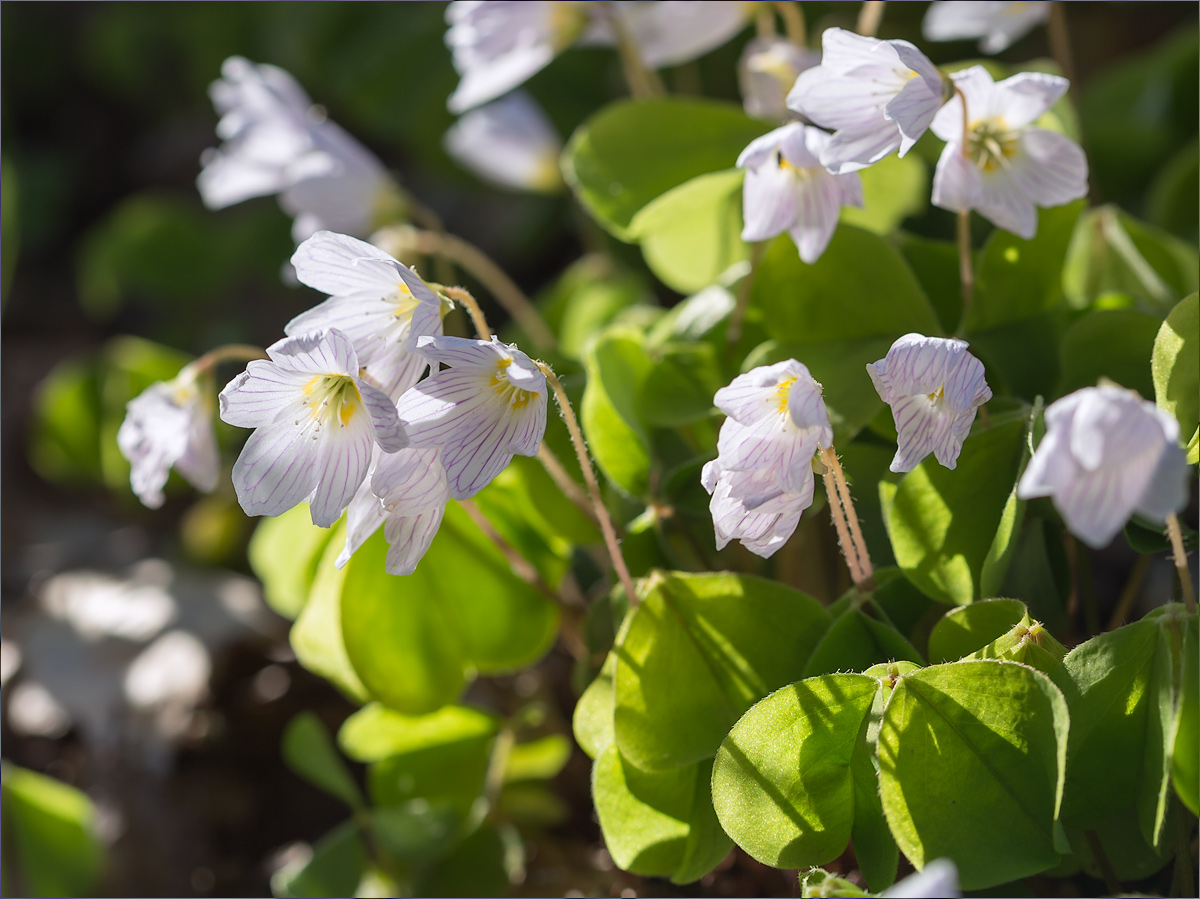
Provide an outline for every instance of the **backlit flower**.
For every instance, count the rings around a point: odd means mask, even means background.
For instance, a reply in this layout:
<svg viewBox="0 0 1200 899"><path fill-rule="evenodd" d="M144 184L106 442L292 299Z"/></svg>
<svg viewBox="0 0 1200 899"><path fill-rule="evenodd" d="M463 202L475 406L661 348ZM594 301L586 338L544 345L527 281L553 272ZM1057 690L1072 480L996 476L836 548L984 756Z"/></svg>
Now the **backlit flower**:
<svg viewBox="0 0 1200 899"><path fill-rule="evenodd" d="M992 393L986 382L983 364L969 352L965 341L909 334L897 340L884 358L865 367L880 397L890 406L897 431L898 449L890 467L893 472L910 472L931 452L944 467L954 468L979 406L991 399Z"/></svg>
<svg viewBox="0 0 1200 899"><path fill-rule="evenodd" d="M922 25L922 33L927 40L940 41L980 38L979 50L990 55L1003 51L1049 17L1051 3L1038 0L1024 0L1020 2L997 2L993 0L936 0L929 6Z"/></svg>
<svg viewBox="0 0 1200 899"><path fill-rule="evenodd" d="M1069 87L1066 78L1040 73L1022 73L996 83L983 67L975 66L952 75L956 88L962 93L946 104L933 120L932 130L947 143L938 162L933 183L932 203L955 212L974 209L998 226L1028 240L1036 234L1037 208L1060 205L1086 195L1088 166L1082 150L1074 141L1054 131L1033 127L1033 123L1057 101ZM964 133L964 97L966 106L967 125Z"/></svg>
<svg viewBox="0 0 1200 899"><path fill-rule="evenodd" d="M375 444L385 452L395 452L409 444L390 398L358 375L358 360L349 337L335 329L284 339L267 348L268 360L255 360L220 393L221 419L236 426L256 429L247 442L233 469L233 482L241 507L250 515L279 515L301 502L308 501L313 523L327 528L340 516L366 477Z"/></svg>
<svg viewBox="0 0 1200 899"><path fill-rule="evenodd" d="M728 42L748 24L754 8L752 3L735 0L706 0L700 4L692 0L657 0L653 2L628 2L611 4L622 19L645 64L654 69L680 65L700 57Z"/></svg>
<svg viewBox="0 0 1200 899"><path fill-rule="evenodd" d="M931 62L914 45L902 40L881 41L837 28L824 31L822 65L802 72L788 97L788 106L817 124L836 131L821 155L821 162L833 173L850 172L865 168L897 150L903 157L927 129L944 99L942 78Z"/></svg>
<svg viewBox="0 0 1200 899"><path fill-rule="evenodd" d="M450 495L457 500L474 496L508 465L514 454L536 456L546 427L547 395L545 377L532 360L514 346L502 344L494 336L491 341L446 337L421 337L416 348L432 362L443 362L452 367L434 373L401 396L397 410L413 447L440 447Z"/></svg>
<svg viewBox="0 0 1200 899"><path fill-rule="evenodd" d="M817 128L793 122L754 140L740 155L736 165L746 170L743 198L744 227L741 238L746 241L761 241L787 230L795 243L802 261L810 264L816 261L827 247L837 226L841 205L863 206L861 181L856 173L833 175L822 166L819 157L831 137Z"/></svg>
<svg viewBox="0 0 1200 899"><path fill-rule="evenodd" d="M784 37L753 38L748 42L738 63L738 80L745 110L749 116L770 120L785 121L796 116L787 106L786 99L800 73L819 64L821 55L818 51L798 47Z"/></svg>
<svg viewBox="0 0 1200 899"><path fill-rule="evenodd" d="M189 365L172 381L155 383L127 404L127 414L117 434L118 448L131 465L131 487L143 504L151 508L159 508L164 502L163 489L172 466L197 489L208 492L217 487L219 456L213 429L211 396L204 393L199 382L199 374Z"/></svg>
<svg viewBox="0 0 1200 899"><path fill-rule="evenodd" d="M325 117L290 74L272 65L256 65L240 57L230 57L222 66L222 78L211 85L210 96L221 117L216 134L225 141L220 149L207 151L197 185L206 205L216 210L256 196L278 194L281 206L294 217L293 236L298 242L321 228L356 234L367 234L396 214L402 204L397 186L378 159L350 135Z"/></svg>
<svg viewBox="0 0 1200 899"><path fill-rule="evenodd" d="M505 188L551 193L563 185L559 164L562 141L543 111L526 93L517 91L486 105L468 111L445 134L444 145L451 156L486 180Z"/></svg>
<svg viewBox="0 0 1200 899"><path fill-rule="evenodd" d="M442 334L442 307L440 299L412 270L372 244L341 234L321 230L300 245L291 259L299 281L331 296L328 300L289 321L284 331L289 337L327 329L337 329L351 339L361 372L394 401L421 378L430 362L414 350L417 337Z"/></svg>
<svg viewBox="0 0 1200 899"><path fill-rule="evenodd" d="M1016 494L1023 499L1050 496L1070 531L1093 548L1105 547L1135 512L1157 523L1186 506L1189 471L1184 450L1178 446L1178 425L1175 419L1135 393L1115 385L1081 389L1051 404L1045 411L1046 432L1019 483Z"/></svg>
<svg viewBox="0 0 1200 899"><path fill-rule="evenodd" d="M743 374L715 394L714 402L727 416L718 438L718 458L704 465L701 483L712 496L710 504L718 550L736 538L753 553L766 558L778 550L793 533L804 510L811 505L814 491L813 458L820 448L832 445L832 432L820 387L805 366L792 359Z"/></svg>

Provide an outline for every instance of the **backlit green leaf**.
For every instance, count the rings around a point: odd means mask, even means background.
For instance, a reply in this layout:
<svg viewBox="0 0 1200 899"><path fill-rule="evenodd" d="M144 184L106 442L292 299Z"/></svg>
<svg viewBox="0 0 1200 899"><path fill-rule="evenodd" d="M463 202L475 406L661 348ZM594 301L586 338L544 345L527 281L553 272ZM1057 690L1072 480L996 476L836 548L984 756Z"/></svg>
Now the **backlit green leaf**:
<svg viewBox="0 0 1200 899"><path fill-rule="evenodd" d="M363 801L353 778L335 749L328 732L318 717L313 712L302 712L290 721L284 733L282 747L283 758L296 773L316 786L340 799L352 808L363 808Z"/></svg>

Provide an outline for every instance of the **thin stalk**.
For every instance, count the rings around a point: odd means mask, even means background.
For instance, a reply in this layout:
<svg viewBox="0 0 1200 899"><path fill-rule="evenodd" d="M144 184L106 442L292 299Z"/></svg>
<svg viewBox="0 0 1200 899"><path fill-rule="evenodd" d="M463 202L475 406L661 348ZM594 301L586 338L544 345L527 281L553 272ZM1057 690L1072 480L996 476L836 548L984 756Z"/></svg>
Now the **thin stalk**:
<svg viewBox="0 0 1200 899"><path fill-rule="evenodd" d="M1122 887L1106 854L1096 831L1090 830L1085 832L1085 839L1101 873L1107 889L1111 895L1120 895Z"/></svg>
<svg viewBox="0 0 1200 899"><path fill-rule="evenodd" d="M957 228L957 239L959 258L959 268L962 296L962 312L957 331L959 336L964 335L972 305L974 280L972 261L972 254L970 224L970 210L963 210L958 213Z"/></svg>
<svg viewBox="0 0 1200 899"><path fill-rule="evenodd" d="M269 358L264 350L256 346L245 344L231 344L214 348L196 359L184 368L190 368L198 374L212 370L219 364L230 361L249 361Z"/></svg>
<svg viewBox="0 0 1200 899"><path fill-rule="evenodd" d="M783 18L788 39L792 44L800 48L805 48L807 44L807 36L805 18L801 4L792 0L775 0L774 4Z"/></svg>
<svg viewBox="0 0 1200 899"><path fill-rule="evenodd" d="M774 13L767 5L760 5L755 18L756 30L756 36L761 39L765 39L775 36L776 32L776 25Z"/></svg>
<svg viewBox="0 0 1200 899"><path fill-rule="evenodd" d="M1136 561L1108 623L1106 630L1111 631L1120 627L1125 623L1138 596L1152 557L1147 554L1141 554Z"/></svg>
<svg viewBox="0 0 1200 899"><path fill-rule="evenodd" d="M515 735L512 728L509 724L505 724L500 730L496 738L485 777L484 794L490 807L494 809L504 783L504 777L510 755L515 743Z"/></svg>
<svg viewBox="0 0 1200 899"><path fill-rule="evenodd" d="M414 198L411 194L406 194L406 201L409 206L411 220L421 228L439 235L446 235L445 225L435 211ZM430 254L435 276L442 284L450 283L456 280L451 262L445 256L438 254Z"/></svg>
<svg viewBox="0 0 1200 899"><path fill-rule="evenodd" d="M868 0L862 4L856 26L857 33L864 36L874 37L878 30L885 4L882 0Z"/></svg>
<svg viewBox="0 0 1200 899"><path fill-rule="evenodd" d="M614 526L605 505L595 476L582 432L567 395L559 380L551 368L543 362L537 362L538 366L545 376L553 391L572 440L611 561L633 608L640 604L632 578L621 553Z"/></svg>
<svg viewBox="0 0 1200 899"><path fill-rule="evenodd" d="M1187 561L1187 554L1184 546L1180 524L1176 515L1172 513L1166 518L1166 531L1172 547L1172 557L1180 582L1181 590L1186 608L1189 614L1196 611L1196 597Z"/></svg>
<svg viewBox="0 0 1200 899"><path fill-rule="evenodd" d="M557 593L541 576L533 565L497 531L490 521L472 500L466 499L458 502L476 525L503 554L514 574L531 586L548 599L561 606L564 602Z"/></svg>
<svg viewBox="0 0 1200 899"><path fill-rule="evenodd" d="M448 297L457 301L466 308L480 340L490 341L493 334L482 310L475 298L464 288L452 286L443 288L442 292Z"/></svg>
<svg viewBox="0 0 1200 899"><path fill-rule="evenodd" d="M836 484L831 471L827 467L823 473L824 483L832 519L836 529L841 550L845 561L850 571L852 581L857 584L864 578L858 563L857 555L854 551L844 513L841 506Z"/></svg>
<svg viewBox="0 0 1200 899"><path fill-rule="evenodd" d="M1191 851L1190 826L1190 818L1181 807L1178 797L1173 799L1176 806L1176 849L1175 868L1173 872L1173 880L1178 883L1180 889L1174 894L1183 897L1190 897L1196 894L1196 885L1193 875L1194 870Z"/></svg>
<svg viewBox="0 0 1200 899"><path fill-rule="evenodd" d="M874 589L873 570L845 476L839 460L834 449L830 447L821 449L821 459L825 468L824 478L831 511L853 581L856 587L865 592ZM833 489L831 494L830 488L831 482Z"/></svg>
<svg viewBox="0 0 1200 899"><path fill-rule="evenodd" d="M1066 533L1068 559L1075 573L1079 602L1082 606L1085 626L1089 637L1100 633L1100 621L1089 558L1086 549L1081 549L1073 535Z"/></svg>
<svg viewBox="0 0 1200 899"><path fill-rule="evenodd" d="M760 241L751 245L750 270L742 279L739 285L737 303L730 319L726 334L727 344L733 346L741 337L745 316L747 312L754 282L758 268L765 251L766 241Z"/></svg>
<svg viewBox="0 0 1200 899"><path fill-rule="evenodd" d="M1059 0L1051 4L1049 20L1047 26L1052 55L1057 63L1063 76L1070 80L1069 90L1073 100L1078 101L1074 64L1066 19L1065 4Z"/></svg>
<svg viewBox="0 0 1200 899"><path fill-rule="evenodd" d="M587 517L592 524L599 526L599 521L586 493L570 475L563 466L561 462L544 441L539 448L538 458L547 472L563 494Z"/></svg>
<svg viewBox="0 0 1200 899"><path fill-rule="evenodd" d="M645 65L636 42L629 31L622 17L613 4L603 4L602 8L607 15L616 39L618 53L627 84L634 99L641 99L665 95L665 88L657 73Z"/></svg>

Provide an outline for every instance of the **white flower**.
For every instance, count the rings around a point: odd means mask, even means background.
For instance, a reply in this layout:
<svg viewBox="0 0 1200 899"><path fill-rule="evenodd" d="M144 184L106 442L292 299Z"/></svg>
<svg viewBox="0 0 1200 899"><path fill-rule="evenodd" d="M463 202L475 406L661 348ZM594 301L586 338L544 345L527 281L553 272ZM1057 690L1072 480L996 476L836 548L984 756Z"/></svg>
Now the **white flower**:
<svg viewBox="0 0 1200 899"><path fill-rule="evenodd" d="M939 72L915 46L902 40L881 41L836 28L824 31L822 65L802 72L788 97L788 106L817 124L835 131L820 160L833 173L853 172L873 164L898 149L902 157L926 131L943 101L943 84Z"/></svg>
<svg viewBox="0 0 1200 899"><path fill-rule="evenodd" d="M739 376L715 394L714 403L728 416L719 433L718 458L704 465L701 483L712 496L710 505L718 550L736 538L749 550L765 558L780 548L793 533L803 511L811 505L814 491L813 458L820 448L832 446L832 432L820 387L805 366L793 359L760 368Z"/></svg>
<svg viewBox="0 0 1200 899"><path fill-rule="evenodd" d="M1189 471L1185 452L1178 446L1178 425L1175 419L1132 391L1113 385L1081 389L1051 404L1045 412L1046 433L1018 485L1017 496L1023 499L1050 496L1070 531L1094 549L1104 547L1135 513L1158 523L1186 506Z"/></svg>
<svg viewBox="0 0 1200 899"><path fill-rule="evenodd" d="M986 382L983 364L967 350L968 344L962 340L931 337L911 333L897 339L884 359L865 366L880 397L890 406L897 431L898 449L890 467L893 472L909 472L932 452L940 463L950 469L954 468L979 406L991 399L992 393Z"/></svg>
<svg viewBox="0 0 1200 899"><path fill-rule="evenodd" d="M771 120L786 121L795 115L787 108L786 98L800 73L819 64L821 55L818 51L798 47L786 38L776 37L754 38L748 42L738 63L739 86L745 110L749 116Z"/></svg>
<svg viewBox="0 0 1200 899"><path fill-rule="evenodd" d="M656 0L656 2L629 2L613 4L638 48L642 61L652 69L679 65L695 59L726 43L745 27L753 10L753 4L736 0L710 0L700 3L689 0Z"/></svg>
<svg viewBox="0 0 1200 899"><path fill-rule="evenodd" d="M442 334L442 305L440 299L413 271L371 244L340 234L322 230L299 245L291 261L300 282L332 296L326 301L289 321L284 332L292 336L333 328L347 335L353 344L361 372L394 401L419 380L428 368L429 361L414 351L417 338Z"/></svg>
<svg viewBox="0 0 1200 899"><path fill-rule="evenodd" d="M744 241L761 241L787 230L796 244L802 261L812 264L824 252L836 228L841 205L863 206L861 181L855 172L834 176L821 165L819 158L831 137L817 128L793 122L754 140L739 156L737 166L747 170L743 193Z"/></svg>
<svg viewBox="0 0 1200 899"><path fill-rule="evenodd" d="M131 465L131 487L143 504L151 508L159 508L164 502L163 490L170 470L173 466L197 489L210 493L217 485L219 456L213 429L211 397L204 394L198 381L199 373L187 365L173 381L155 383L127 404L127 415L117 433L118 448Z"/></svg>
<svg viewBox="0 0 1200 899"><path fill-rule="evenodd" d="M431 544L441 523L449 496L444 469L440 461L440 448L406 448L388 455L376 447L372 460L370 472L348 507L346 543L335 564L341 569L355 551L383 524L389 547L385 568L388 573L395 575L410 575Z"/></svg>
<svg viewBox="0 0 1200 899"><path fill-rule="evenodd" d="M980 38L980 50L990 55L1003 51L1038 25L1047 20L1050 14L1050 2L1027 0L1023 2L998 2L994 0L935 0L929 7L922 25L922 33L927 40L940 41Z"/></svg>
<svg viewBox="0 0 1200 899"><path fill-rule="evenodd" d="M453 0L446 10L446 20L450 26L444 39L452 54L452 62L462 79L447 103L451 112L460 113L496 98L517 87L548 64L560 52L575 42L587 26L588 14L584 5L558 0Z"/></svg>
<svg viewBox="0 0 1200 899"><path fill-rule="evenodd" d="M349 337L335 329L284 339L267 348L268 360L254 361L220 393L221 419L238 427L255 428L233 469L233 480L240 504L248 515L280 515L300 502L309 501L313 523L327 528L341 515L366 476L375 443L388 453L404 448L408 442L391 399L358 375L358 360Z"/></svg>
<svg viewBox="0 0 1200 899"><path fill-rule="evenodd" d="M295 218L292 235L298 241L323 228L357 234L369 233L402 205L398 189L381 162L360 143L323 115L288 72L271 65L256 65L240 57L230 57L222 66L222 79L213 83L209 93L221 117L216 132L225 142L220 149L207 151L197 185L206 205L217 210L252 197L278 194L282 207Z"/></svg>
<svg viewBox="0 0 1200 899"><path fill-rule="evenodd" d="M940 858L928 862L920 872L909 875L880 894L887 899L947 899L961 896L957 869L953 861L947 858Z"/></svg>
<svg viewBox="0 0 1200 899"><path fill-rule="evenodd" d="M932 124L933 131L947 143L938 162L933 183L932 203L955 212L974 209L994 224L1027 240L1037 233L1037 208L1061 205L1087 194L1087 161L1080 147L1062 134L1032 126L1033 122L1050 108L1069 87L1066 78L1038 73L1021 73L995 84L985 68L975 66L952 75L955 85L965 98L967 123L964 135L963 98L956 96L939 111Z"/></svg>
<svg viewBox="0 0 1200 899"><path fill-rule="evenodd" d="M440 447L450 495L456 499L467 499L482 490L511 461L513 454L536 455L546 427L547 394L545 377L533 361L513 346L500 343L496 338L486 341L449 337L420 337L416 349L433 362L443 362L453 367L435 372L401 397L397 410L413 447Z"/></svg>
<svg viewBox="0 0 1200 899"><path fill-rule="evenodd" d="M561 139L541 108L525 92L514 92L496 101L466 112L447 132L443 141L447 151L460 163L492 183L511 189L553 193L563 185L558 162L562 146Z"/></svg>

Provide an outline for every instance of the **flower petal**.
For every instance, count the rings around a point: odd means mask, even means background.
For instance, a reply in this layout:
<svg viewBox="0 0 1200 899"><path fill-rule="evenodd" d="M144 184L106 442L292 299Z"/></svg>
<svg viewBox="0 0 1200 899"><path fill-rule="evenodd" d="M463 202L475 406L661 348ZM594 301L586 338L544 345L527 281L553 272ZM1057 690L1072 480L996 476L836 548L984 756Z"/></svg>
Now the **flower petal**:
<svg viewBox="0 0 1200 899"><path fill-rule="evenodd" d="M315 423L297 428L289 420L260 427L250 436L233 468L232 479L240 505L248 515L279 515L310 497L316 487L317 475L315 467L319 454L319 441L314 439Z"/></svg>
<svg viewBox="0 0 1200 899"><path fill-rule="evenodd" d="M318 231L299 246L293 255L291 261L301 282L331 296L358 294L390 295L395 292L398 280L403 279L416 296L417 287L411 284L400 269L406 268L384 251L364 241L331 231ZM433 293L418 279L418 284L432 299Z"/></svg>
<svg viewBox="0 0 1200 899"><path fill-rule="evenodd" d="M1024 193L1035 200L1038 206L1045 207L1060 205L1085 196L1088 191L1088 167L1086 157L1077 143L1062 135L1045 129L1031 128L1021 133L1018 153L1011 160L1011 175Z"/></svg>
<svg viewBox="0 0 1200 899"><path fill-rule="evenodd" d="M326 528L337 520L353 498L366 477L371 459L373 445L371 424L364 415L350 415L347 421L326 426L316 441L320 449L315 465L317 485L309 504L313 523Z"/></svg>

